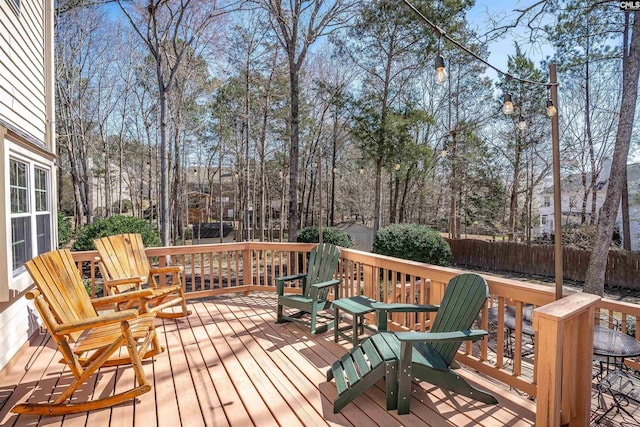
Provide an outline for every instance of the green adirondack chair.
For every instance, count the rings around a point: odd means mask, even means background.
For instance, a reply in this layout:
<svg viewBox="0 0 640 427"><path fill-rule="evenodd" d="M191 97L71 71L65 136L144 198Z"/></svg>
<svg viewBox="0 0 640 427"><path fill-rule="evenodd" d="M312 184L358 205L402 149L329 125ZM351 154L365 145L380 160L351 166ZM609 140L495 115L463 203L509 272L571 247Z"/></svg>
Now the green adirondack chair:
<svg viewBox="0 0 640 427"><path fill-rule="evenodd" d="M329 289L334 288L334 298L339 299L338 279L332 279L338 265L340 250L334 245L325 243L314 247L311 251L308 262L307 273L299 274L276 278L276 284L278 296L277 323L282 323L286 321L296 321L304 323L310 326L311 334L323 332L334 325L333 316L319 312L328 309L332 303L328 299ZM302 294L285 294L285 283L297 280L302 280ZM284 306L299 310L292 314L285 316L283 310ZM318 317L326 318L330 321L317 327ZM305 314L310 314L310 321L303 318Z"/></svg>
<svg viewBox="0 0 640 427"><path fill-rule="evenodd" d="M369 338L333 364L327 372L327 380L335 379L338 395L334 403L334 412L338 412L381 378L386 378L387 409L398 409L399 414L409 413L412 377L423 380L440 387L488 404L497 404L495 397L470 385L467 381L451 369L456 352L463 341L476 341L488 334L484 330L469 330L488 297L488 286L481 276L474 274L462 274L450 280L440 306L425 306L377 303L373 305L377 311L379 328L383 330ZM384 330L388 313L397 312L422 312L437 311L431 330L425 333L413 332L388 332Z"/></svg>

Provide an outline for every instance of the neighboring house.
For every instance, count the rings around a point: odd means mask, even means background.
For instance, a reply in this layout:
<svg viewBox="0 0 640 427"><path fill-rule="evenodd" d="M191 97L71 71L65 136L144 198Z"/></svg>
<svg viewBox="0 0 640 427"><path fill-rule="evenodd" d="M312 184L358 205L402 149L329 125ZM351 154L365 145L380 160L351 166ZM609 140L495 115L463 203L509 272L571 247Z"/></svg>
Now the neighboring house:
<svg viewBox="0 0 640 427"><path fill-rule="evenodd" d="M4 367L40 325L33 308L24 297L25 291L33 284L23 265L26 261L39 253L50 251L57 243L55 171L53 39L53 0L0 0L0 172L0 198L4 206L0 211L0 218L5 227L0 227L0 240L4 242L4 250L0 251L0 370Z"/></svg>
<svg viewBox="0 0 640 427"><path fill-rule="evenodd" d="M354 241L354 249L370 252L372 251L375 234L373 229L364 225L355 222L353 223L340 223L335 227L347 233Z"/></svg>
<svg viewBox="0 0 640 427"><path fill-rule="evenodd" d="M584 191L582 186L580 174L572 174L562 179L561 183L562 219L562 224L580 224ZM629 164L627 168L627 174L629 197L629 206L631 249L635 251L640 250L640 164ZM553 187L547 187L542 192L540 196L540 235L553 235L554 225ZM598 177L597 182L596 216L604 202L609 179L610 163L607 163ZM590 193L587 200L587 223L591 218L592 198ZM622 223L621 210L619 209L616 221L616 226L622 234Z"/></svg>

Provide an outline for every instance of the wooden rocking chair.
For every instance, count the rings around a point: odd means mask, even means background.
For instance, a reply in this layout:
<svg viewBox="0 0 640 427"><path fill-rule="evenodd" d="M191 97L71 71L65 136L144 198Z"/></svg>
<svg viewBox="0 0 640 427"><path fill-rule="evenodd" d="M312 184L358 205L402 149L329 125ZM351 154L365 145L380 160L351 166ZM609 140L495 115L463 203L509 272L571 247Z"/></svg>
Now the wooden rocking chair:
<svg viewBox="0 0 640 427"><path fill-rule="evenodd" d="M96 260L99 264L104 281L106 291L111 295L115 295L134 289L140 289L146 284L152 293L147 302L148 310L159 317L166 318L184 317L191 314L186 305L180 277L183 270L183 266L151 267L146 255L141 234L120 234L96 239L94 243L100 255ZM159 285L155 276L164 275L172 275L172 281L170 285ZM181 312L164 311L165 309L175 305L181 305ZM131 305L119 304L117 310L131 308Z"/></svg>
<svg viewBox="0 0 640 427"><path fill-rule="evenodd" d="M27 298L33 299L44 324L52 337L75 379L55 400L45 403L25 403L16 405L11 411L20 414L57 415L84 412L116 405L150 391L151 387L142 367L142 359L162 352L154 326L154 314L140 314L134 309L99 315L95 307L108 306L132 298L143 298L150 293L145 290L91 300L86 291L78 270L68 249L63 249L43 254L27 262L26 266L37 288L27 293ZM71 402L74 392L94 374L100 367L131 363L137 382L136 387L111 396L80 402ZM117 355L122 346L128 351L126 356Z"/></svg>

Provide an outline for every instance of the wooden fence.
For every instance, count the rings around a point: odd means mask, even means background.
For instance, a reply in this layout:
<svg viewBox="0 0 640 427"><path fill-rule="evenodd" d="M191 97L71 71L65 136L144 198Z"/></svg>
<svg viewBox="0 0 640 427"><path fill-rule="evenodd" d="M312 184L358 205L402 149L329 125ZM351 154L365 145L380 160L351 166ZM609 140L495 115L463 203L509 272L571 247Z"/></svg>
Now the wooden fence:
<svg viewBox="0 0 640 427"><path fill-rule="evenodd" d="M493 242L471 239L447 239L451 248L455 264L476 267L496 271L504 271L550 277L554 278L554 245L528 245L510 242ZM607 285L632 289L640 289L640 253L617 250L609 251L605 281ZM563 248L563 275L565 279L584 282L590 255L590 251L570 248Z"/></svg>

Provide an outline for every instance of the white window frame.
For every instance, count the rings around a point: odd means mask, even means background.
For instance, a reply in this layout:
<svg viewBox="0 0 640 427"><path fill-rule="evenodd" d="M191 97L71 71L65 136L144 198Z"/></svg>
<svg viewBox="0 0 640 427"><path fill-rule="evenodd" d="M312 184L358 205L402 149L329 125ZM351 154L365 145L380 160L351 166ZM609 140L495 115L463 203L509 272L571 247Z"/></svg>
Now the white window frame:
<svg viewBox="0 0 640 427"><path fill-rule="evenodd" d="M38 215L49 214L50 235L49 248L52 249L56 247L57 237L53 215L53 181L54 165L52 161L13 142L9 139L4 138L5 150L3 162L5 166L5 206L9 207L6 218L6 269L8 276L9 289L20 292L25 290L33 283L24 266L13 269L12 237L11 222L12 218L29 216L31 220L30 224L31 246L31 253L29 258L38 255L37 224L36 220ZM28 214L11 214L10 175L10 165L13 160L27 165L27 177ZM46 211L36 211L35 168L45 171L47 175L47 188Z"/></svg>
<svg viewBox="0 0 640 427"><path fill-rule="evenodd" d="M542 215L541 218L541 225L547 225L547 215Z"/></svg>

